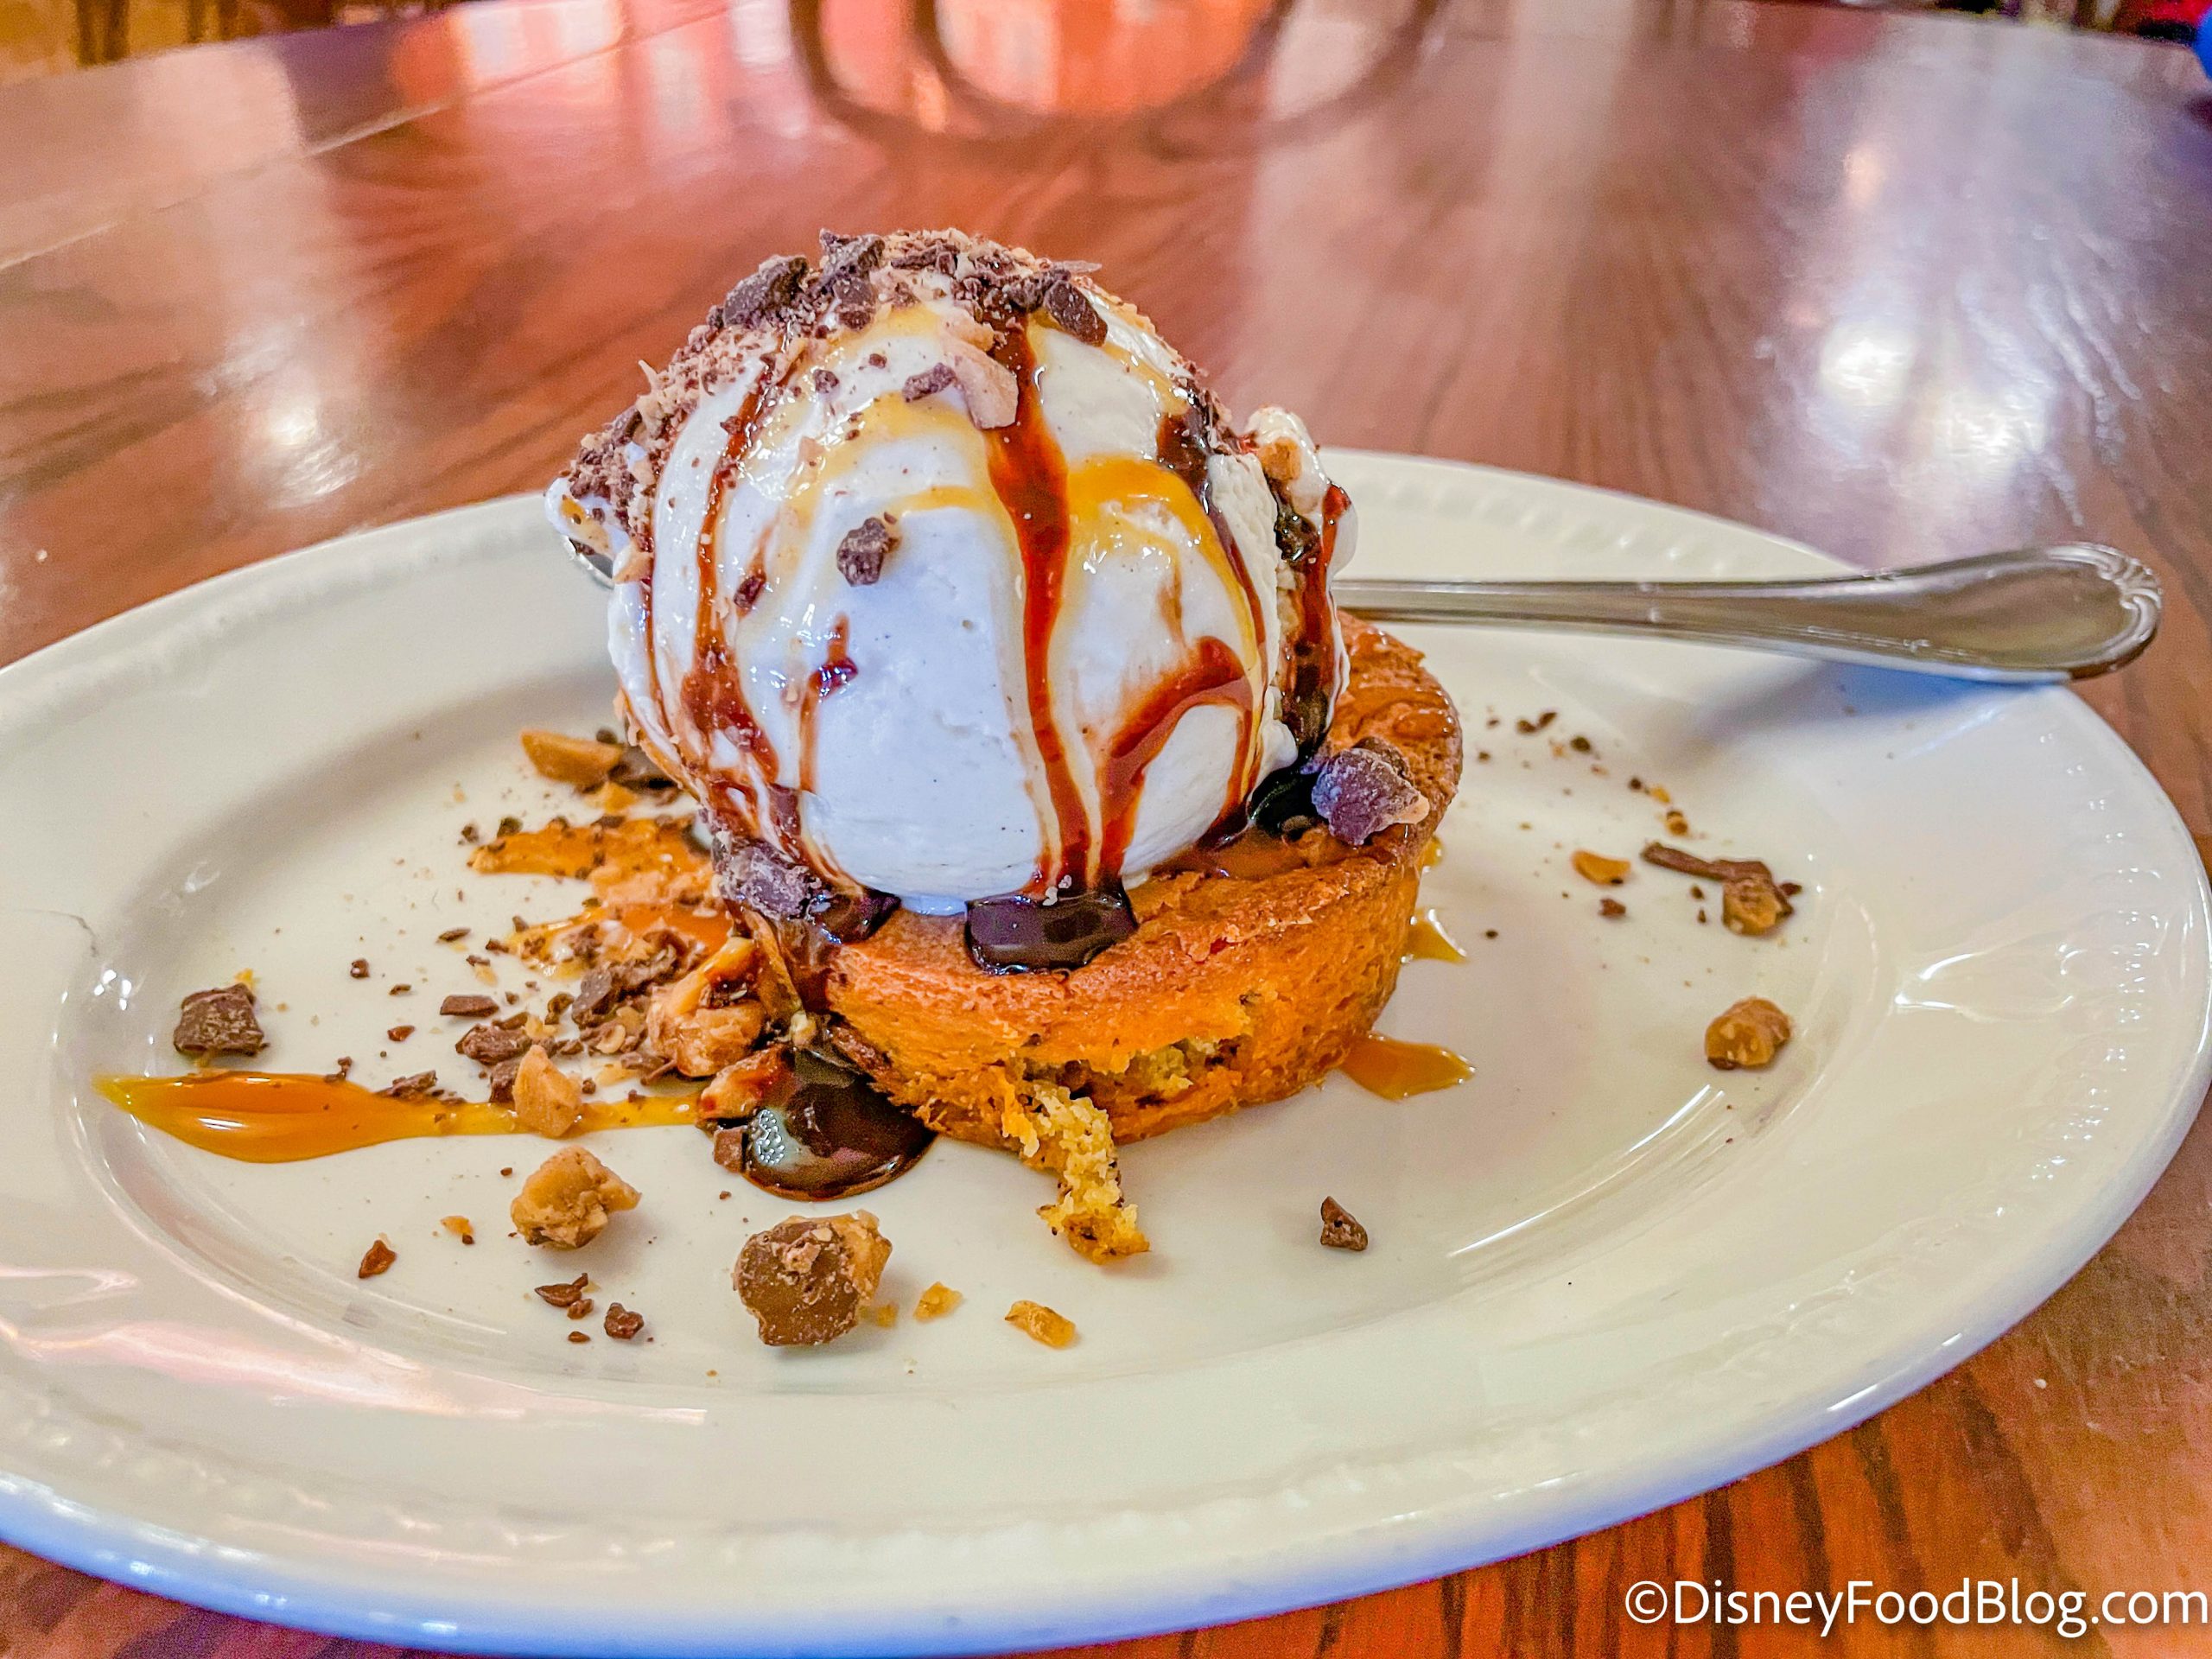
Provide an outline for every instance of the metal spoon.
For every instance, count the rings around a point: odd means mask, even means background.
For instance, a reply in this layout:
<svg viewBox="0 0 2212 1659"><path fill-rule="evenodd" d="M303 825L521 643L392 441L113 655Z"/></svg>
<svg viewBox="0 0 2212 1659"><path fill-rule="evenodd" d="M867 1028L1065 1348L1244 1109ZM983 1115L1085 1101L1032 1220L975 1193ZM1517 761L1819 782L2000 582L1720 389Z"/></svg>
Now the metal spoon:
<svg viewBox="0 0 2212 1659"><path fill-rule="evenodd" d="M2157 632L2163 604L2161 584L2146 564L2107 546L2075 543L2019 550L1855 576L1758 582L1487 582L1341 577L1331 585L1340 607L1376 620L1636 633L1989 682L2032 683L2089 677L2121 667L2140 654ZM605 558L576 547L577 557L603 582L612 580Z"/></svg>

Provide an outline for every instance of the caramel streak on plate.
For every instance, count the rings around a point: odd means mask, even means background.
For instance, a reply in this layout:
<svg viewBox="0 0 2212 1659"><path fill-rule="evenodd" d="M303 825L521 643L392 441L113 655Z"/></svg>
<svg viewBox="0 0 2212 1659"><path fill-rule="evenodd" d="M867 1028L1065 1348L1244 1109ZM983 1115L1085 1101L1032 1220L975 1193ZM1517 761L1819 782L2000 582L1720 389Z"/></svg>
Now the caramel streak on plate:
<svg viewBox="0 0 2212 1659"><path fill-rule="evenodd" d="M309 1075L229 1071L174 1077L102 1076L94 1084L108 1099L135 1117L196 1147L243 1161L265 1163L296 1161L411 1137L520 1134L512 1107L500 1104L379 1095L355 1084ZM587 1102L574 1133L692 1123L696 1103L693 1096L653 1096L633 1100Z"/></svg>

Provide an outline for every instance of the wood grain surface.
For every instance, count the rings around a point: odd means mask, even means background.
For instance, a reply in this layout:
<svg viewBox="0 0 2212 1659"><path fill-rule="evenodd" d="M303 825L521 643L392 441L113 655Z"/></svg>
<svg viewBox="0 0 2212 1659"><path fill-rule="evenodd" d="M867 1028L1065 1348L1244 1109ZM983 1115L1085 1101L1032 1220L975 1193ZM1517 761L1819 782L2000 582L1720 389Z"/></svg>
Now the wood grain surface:
<svg viewBox="0 0 2212 1659"><path fill-rule="evenodd" d="M0 92L0 661L194 580L342 531L538 484L742 270L832 227L953 223L1104 267L1242 409L1266 398L1306 411L1324 440L1471 459L1573 478L1748 520L1871 566L2050 538L2105 539L2148 556L2170 583L2166 636L2139 666L2085 694L2148 762L2197 833L2212 825L2212 97L2181 50L1942 17L1700 0L1220 0L1127 10L1122 38L1055 0L934 0L912 24L906 0L487 0L429 19L327 35L200 48ZM1743 1587L1950 1589L1963 1577L2019 1578L2028 1588L2212 1590L2212 1134L2202 1124L2140 1212L2075 1281L2007 1338L1879 1418L1763 1474L1608 1532L1476 1572L1340 1605L1101 1651L1136 1655L2169 1654L2212 1650L2202 1630L1886 1630L1864 1622L1833 1637L1629 1624L1620 1592L1636 1580L1723 1577ZM281 1659L383 1650L204 1614L0 1553L0 1654L10 1659Z"/></svg>

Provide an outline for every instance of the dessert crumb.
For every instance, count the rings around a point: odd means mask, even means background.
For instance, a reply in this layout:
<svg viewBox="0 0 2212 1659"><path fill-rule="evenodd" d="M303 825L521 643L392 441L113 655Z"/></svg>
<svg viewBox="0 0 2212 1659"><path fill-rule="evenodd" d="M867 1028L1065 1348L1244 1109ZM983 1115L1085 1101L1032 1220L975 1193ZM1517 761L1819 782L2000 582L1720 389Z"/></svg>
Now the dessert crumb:
<svg viewBox="0 0 2212 1659"><path fill-rule="evenodd" d="M919 1294L912 1316L918 1322L929 1322L949 1314L964 1300L963 1294L939 1282L933 1282Z"/></svg>
<svg viewBox="0 0 2212 1659"><path fill-rule="evenodd" d="M1610 919L1617 919L1625 917L1628 913L1626 906L1619 900L1609 897L1599 899L1599 911L1601 917Z"/></svg>
<svg viewBox="0 0 2212 1659"><path fill-rule="evenodd" d="M1369 1247L1369 1235L1363 1224L1332 1197L1325 1197L1320 1205L1321 1225L1319 1240L1325 1247L1353 1252L1363 1252Z"/></svg>
<svg viewBox="0 0 2212 1659"><path fill-rule="evenodd" d="M610 1338L626 1341L635 1338L644 1329L645 1322L644 1316L617 1301L609 1304L603 1323L605 1332Z"/></svg>
<svg viewBox="0 0 2212 1659"><path fill-rule="evenodd" d="M365 1251L357 1268L357 1278L366 1279L380 1275L387 1271L397 1261L397 1253L380 1235Z"/></svg>
<svg viewBox="0 0 2212 1659"><path fill-rule="evenodd" d="M1064 1316L1045 1306L1028 1300L1017 1300L1009 1308L1003 1319L1038 1342L1053 1349L1065 1349L1075 1342L1077 1336L1077 1326Z"/></svg>
<svg viewBox="0 0 2212 1659"><path fill-rule="evenodd" d="M172 1036L173 1046L181 1053L194 1056L219 1054L253 1055L266 1046L266 1039L254 1012L256 995L249 984L238 982L188 994L180 1005L180 1017Z"/></svg>
<svg viewBox="0 0 2212 1659"><path fill-rule="evenodd" d="M1628 860L1608 857L1586 849L1579 849L1572 853L1570 861L1576 873L1592 884L1602 886L1617 886L1625 881L1632 867Z"/></svg>
<svg viewBox="0 0 2212 1659"><path fill-rule="evenodd" d="M350 963L348 968L349 976L357 980L367 978L370 973L370 965L365 958L356 958Z"/></svg>
<svg viewBox="0 0 2212 1659"><path fill-rule="evenodd" d="M636 1208L640 1194L583 1147L571 1146L558 1151L527 1179L510 1206L511 1218L527 1244L563 1249L582 1248L603 1232L613 1213Z"/></svg>
<svg viewBox="0 0 2212 1659"><path fill-rule="evenodd" d="M534 1294L550 1306L564 1309L572 1306L583 1298L588 1281L588 1274L580 1274L574 1281L538 1286L534 1287Z"/></svg>
<svg viewBox="0 0 2212 1659"><path fill-rule="evenodd" d="M442 1218L441 1225L449 1233L459 1238L464 1245L472 1245L476 1242L473 1224L467 1217L458 1215L449 1215Z"/></svg>

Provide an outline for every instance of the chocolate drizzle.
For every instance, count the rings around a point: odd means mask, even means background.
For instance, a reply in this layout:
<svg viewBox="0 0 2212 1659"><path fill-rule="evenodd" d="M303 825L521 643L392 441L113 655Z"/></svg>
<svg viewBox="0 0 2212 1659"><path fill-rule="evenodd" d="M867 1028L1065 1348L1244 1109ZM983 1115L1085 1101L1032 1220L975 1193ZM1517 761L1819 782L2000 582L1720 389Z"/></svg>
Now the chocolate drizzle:
<svg viewBox="0 0 2212 1659"><path fill-rule="evenodd" d="M1319 536L1292 564L1297 578L1296 595L1300 626L1292 646L1291 671L1284 699L1284 716L1302 755L1310 754L1327 732L1337 690L1338 664L1328 585L1340 524L1350 500L1341 487L1332 484L1325 494Z"/></svg>
<svg viewBox="0 0 2212 1659"><path fill-rule="evenodd" d="M1242 661L1218 638L1203 637L1180 671L1154 685L1112 741L1100 770L1099 786L1103 820L1101 867L1117 876L1133 836L1147 771L1188 711L1208 703L1234 708L1240 721L1240 755L1248 745L1255 710L1251 681ZM1242 765L1231 784L1230 811L1242 801Z"/></svg>
<svg viewBox="0 0 2212 1659"><path fill-rule="evenodd" d="M1026 701L1057 832L1056 843L1041 861L1029 890L1033 898L1053 892L1065 879L1087 887L1092 874L1090 822L1052 709L1050 655L1066 580L1070 532L1065 461L1044 419L1035 382L1035 364L1024 325L1018 321L997 335L991 355L1014 375L1019 393L1015 417L1005 426L984 431L991 482L1014 526L1022 562L1023 650Z"/></svg>

